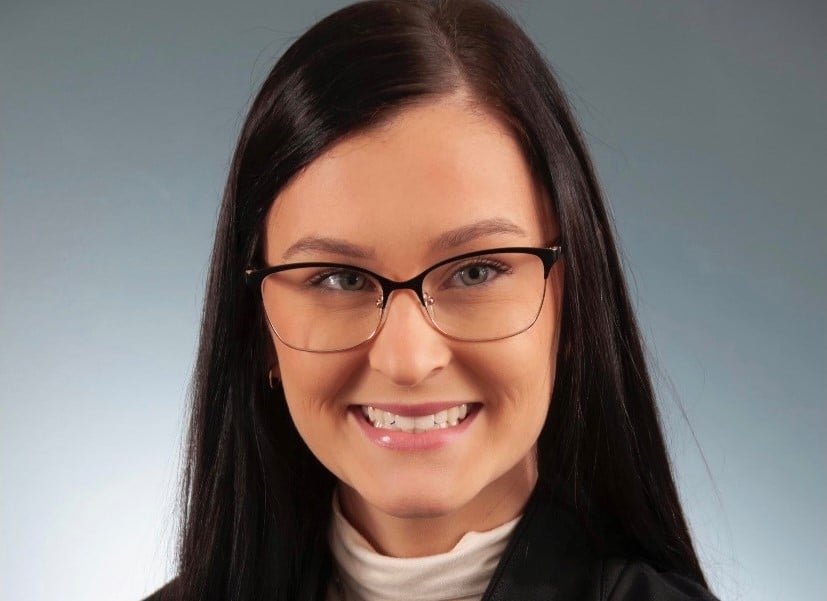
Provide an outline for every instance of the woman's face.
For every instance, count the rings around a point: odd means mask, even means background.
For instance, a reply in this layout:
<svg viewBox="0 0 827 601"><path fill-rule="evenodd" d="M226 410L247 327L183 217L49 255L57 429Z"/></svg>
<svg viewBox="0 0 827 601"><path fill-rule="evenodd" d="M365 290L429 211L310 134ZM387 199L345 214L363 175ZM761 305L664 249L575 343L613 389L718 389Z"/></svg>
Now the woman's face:
<svg viewBox="0 0 827 601"><path fill-rule="evenodd" d="M562 286L562 261L552 268L541 313L532 328L512 337L491 342L462 342L447 338L432 326L412 290L392 292L383 326L373 340L345 352L315 353L290 349L273 334L278 368L292 419L311 452L340 480L340 497L347 516L368 538L388 520L447 520L462 531L490 529L518 515L536 479L534 447L548 410L554 375ZM556 224L544 224L539 207L544 201L516 142L498 120L452 96L404 110L386 125L341 141L314 161L282 190L266 219L265 258L269 265L298 262L327 261L355 265L402 282L441 260L466 252L509 246L543 247L557 237ZM399 415L416 415L464 403L473 411L460 425L432 433L385 436L365 419L363 407L383 407Z"/></svg>

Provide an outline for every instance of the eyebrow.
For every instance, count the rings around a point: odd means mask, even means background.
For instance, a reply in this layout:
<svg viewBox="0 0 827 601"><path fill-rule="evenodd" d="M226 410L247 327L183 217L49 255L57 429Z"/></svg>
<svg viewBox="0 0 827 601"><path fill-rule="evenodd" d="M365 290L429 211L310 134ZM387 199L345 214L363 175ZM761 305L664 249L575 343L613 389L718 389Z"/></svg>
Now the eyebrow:
<svg viewBox="0 0 827 601"><path fill-rule="evenodd" d="M481 237L497 234L513 234L523 236L527 235L523 229L509 220L502 218L493 218L479 221L447 231L441 234L432 241L431 247L436 250L448 250L462 245ZM302 238L293 244L283 253L282 258L286 260L302 252L314 251L359 259L371 259L376 257L375 251L371 248L358 245L341 239L311 235Z"/></svg>
<svg viewBox="0 0 827 601"><path fill-rule="evenodd" d="M307 236L302 238L290 246L282 255L283 259L287 259L301 252L314 251L361 259L368 259L376 257L373 249L351 243L344 240L333 238L317 236Z"/></svg>
<svg viewBox="0 0 827 601"><path fill-rule="evenodd" d="M499 234L514 234L522 236L527 236L526 232L516 224L504 218L492 218L478 221L474 223L448 231L438 236L431 244L434 249L448 250L460 246L478 238L490 235Z"/></svg>

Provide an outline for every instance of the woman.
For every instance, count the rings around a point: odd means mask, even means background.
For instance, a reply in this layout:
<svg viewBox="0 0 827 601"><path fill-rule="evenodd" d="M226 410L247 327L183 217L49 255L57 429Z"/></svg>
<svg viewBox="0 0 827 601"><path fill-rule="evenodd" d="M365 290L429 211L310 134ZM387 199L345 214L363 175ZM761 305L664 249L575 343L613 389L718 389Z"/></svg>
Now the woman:
<svg viewBox="0 0 827 601"><path fill-rule="evenodd" d="M291 46L269 74L245 121L231 167L212 259L193 397L179 576L152 599L374 600L710 599L673 482L643 353L607 216L589 158L562 92L533 44L503 12L482 0L407 1L380 0L351 5L322 20Z"/></svg>

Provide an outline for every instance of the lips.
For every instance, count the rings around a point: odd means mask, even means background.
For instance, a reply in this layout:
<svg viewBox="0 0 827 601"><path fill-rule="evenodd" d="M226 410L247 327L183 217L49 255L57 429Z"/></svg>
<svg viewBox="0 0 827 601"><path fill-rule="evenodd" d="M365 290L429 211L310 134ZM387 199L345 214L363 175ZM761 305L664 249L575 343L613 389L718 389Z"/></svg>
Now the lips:
<svg viewBox="0 0 827 601"><path fill-rule="evenodd" d="M408 415L372 406L362 406L361 411L366 420L377 429L393 430L411 433L422 433L434 430L455 427L467 417L469 410L469 405L465 403L449 406L430 413L422 413L430 407L423 406L402 408L398 409Z"/></svg>
<svg viewBox="0 0 827 601"><path fill-rule="evenodd" d="M474 424L482 409L482 403L440 402L441 403L404 404L351 405L349 409L351 423L356 426L369 441L386 451L403 452L429 452L448 447L465 438L467 432ZM460 419L461 408L465 405L465 417ZM372 413L374 421L369 421Z"/></svg>

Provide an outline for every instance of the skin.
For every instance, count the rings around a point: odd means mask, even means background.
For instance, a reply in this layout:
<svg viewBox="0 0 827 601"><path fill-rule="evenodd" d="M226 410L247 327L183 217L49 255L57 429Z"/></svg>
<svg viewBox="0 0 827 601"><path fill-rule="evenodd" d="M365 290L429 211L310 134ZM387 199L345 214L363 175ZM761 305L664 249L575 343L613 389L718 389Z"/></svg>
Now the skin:
<svg viewBox="0 0 827 601"><path fill-rule="evenodd" d="M424 556L449 551L467 531L486 531L519 516L536 480L536 442L549 408L557 352L563 268L559 260L548 279L544 305L535 324L525 332L503 340L479 343L453 341L432 328L412 290L392 294L386 321L374 339L352 350L326 354L300 351L287 347L272 334L279 372L292 419L311 452L339 479L339 499L345 516L380 553L398 557ZM266 219L265 259L271 265L302 261L333 261L357 265L397 280L406 280L439 260L466 252L504 246L544 246L557 237L557 224L544 221L540 205L547 202L531 174L518 144L499 120L458 94L406 108L387 123L339 142L298 174L280 193ZM415 452L384 449L366 439L350 406L391 402L413 404L446 400L481 402L479 413L462 436L443 448ZM524 232L489 232L449 249L431 247L439 235L484 219L507 219ZM374 251L373 257L356 258L329 250L306 248L285 259L284 251L306 236L332 237Z"/></svg>

